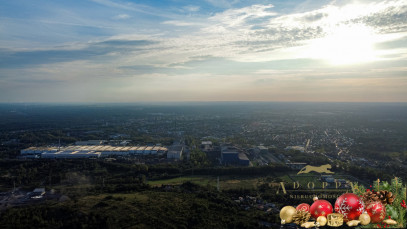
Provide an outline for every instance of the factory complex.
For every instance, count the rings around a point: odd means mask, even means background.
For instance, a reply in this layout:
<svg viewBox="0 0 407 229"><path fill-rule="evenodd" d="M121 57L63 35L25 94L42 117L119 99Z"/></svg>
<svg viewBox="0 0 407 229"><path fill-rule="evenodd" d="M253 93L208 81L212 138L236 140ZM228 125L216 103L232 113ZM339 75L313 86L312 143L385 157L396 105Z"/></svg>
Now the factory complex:
<svg viewBox="0 0 407 229"><path fill-rule="evenodd" d="M21 150L21 156L28 158L94 158L114 156L137 155L162 154L166 153L169 150L165 147L159 146L124 146L98 145L85 146L83 145L70 145L72 146L60 147L30 147L26 149Z"/></svg>

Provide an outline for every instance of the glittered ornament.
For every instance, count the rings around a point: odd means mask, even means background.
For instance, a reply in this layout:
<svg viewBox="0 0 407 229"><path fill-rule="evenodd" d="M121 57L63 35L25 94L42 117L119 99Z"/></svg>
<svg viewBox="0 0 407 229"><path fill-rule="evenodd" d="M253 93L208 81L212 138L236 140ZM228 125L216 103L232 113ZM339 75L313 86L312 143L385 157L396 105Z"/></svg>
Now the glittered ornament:
<svg viewBox="0 0 407 229"><path fill-rule="evenodd" d="M366 211L369 215L371 219L371 223L379 223L385 219L386 213L386 209L382 204L381 202L377 201L378 202L373 202L368 204L366 207Z"/></svg>
<svg viewBox="0 0 407 229"><path fill-rule="evenodd" d="M324 216L319 216L317 219L318 224L319 222L319 226L325 226L327 223L327 218Z"/></svg>
<svg viewBox="0 0 407 229"><path fill-rule="evenodd" d="M338 227L343 225L343 215L338 213L332 213L327 216L327 225L333 227Z"/></svg>
<svg viewBox="0 0 407 229"><path fill-rule="evenodd" d="M280 217L282 221L282 224L286 223L290 223L293 222L293 217L296 213L297 211L294 207L290 206L286 206L282 208L280 212Z"/></svg>
<svg viewBox="0 0 407 229"><path fill-rule="evenodd" d="M362 213L359 217L359 220L361 225L368 225L370 223L371 219L369 215L370 214L368 214L366 212Z"/></svg>
<svg viewBox="0 0 407 229"><path fill-rule="evenodd" d="M334 211L333 210L331 203L325 200L318 200L317 198L311 206L310 209L311 216L316 219L320 216L326 216Z"/></svg>
<svg viewBox="0 0 407 229"><path fill-rule="evenodd" d="M310 210L310 205L305 203L302 203L296 207L296 210L300 211L304 211L309 212Z"/></svg>
<svg viewBox="0 0 407 229"><path fill-rule="evenodd" d="M359 217L364 211L365 206L361 198L355 194L351 193L346 193L337 198L337 199L335 203L335 211L338 213L342 214L345 222L353 220L357 220Z"/></svg>

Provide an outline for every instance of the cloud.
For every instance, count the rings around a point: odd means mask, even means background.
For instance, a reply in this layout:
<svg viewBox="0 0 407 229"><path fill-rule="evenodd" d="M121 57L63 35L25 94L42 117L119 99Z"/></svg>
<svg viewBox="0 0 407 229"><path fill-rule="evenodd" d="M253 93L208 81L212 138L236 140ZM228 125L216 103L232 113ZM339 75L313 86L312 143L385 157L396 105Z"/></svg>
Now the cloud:
<svg viewBox="0 0 407 229"><path fill-rule="evenodd" d="M119 20L128 19L132 17L127 14L120 14L113 17L113 18L117 20Z"/></svg>
<svg viewBox="0 0 407 229"><path fill-rule="evenodd" d="M16 50L0 49L0 67L5 68L19 68L25 66L44 64L82 60L91 60L95 58L102 57L110 53L121 52L123 54L130 51L140 51L149 47L149 45L157 44L157 41L151 40L104 40L106 41L95 42L74 47L63 47L51 49L29 50Z"/></svg>
<svg viewBox="0 0 407 229"><path fill-rule="evenodd" d="M376 28L379 32L384 33L390 33L407 32L407 3L398 1L394 3L390 4L380 4L369 6L372 8L377 8L377 10L371 13L358 18L351 21L354 23L363 23L370 26Z"/></svg>
<svg viewBox="0 0 407 229"><path fill-rule="evenodd" d="M178 26L195 26L200 24L198 23L193 22L181 21L171 20L169 21L165 21L161 23L164 24Z"/></svg>
<svg viewBox="0 0 407 229"><path fill-rule="evenodd" d="M200 10L200 6L190 5L182 7L184 10L191 12L196 12Z"/></svg>
<svg viewBox="0 0 407 229"><path fill-rule="evenodd" d="M142 4L137 4L133 2L127 1L121 1L101 0L91 0L91 1L107 7L113 8L121 10L136 12L160 17L170 17L170 15L164 13L160 10L159 9Z"/></svg>
<svg viewBox="0 0 407 229"><path fill-rule="evenodd" d="M259 19L259 18L264 19L277 15L277 13L271 11L274 5L254 5L247 7L235 9L230 9L217 14L209 19L211 21L220 23L226 26L231 27L241 26L245 24L250 20Z"/></svg>
<svg viewBox="0 0 407 229"><path fill-rule="evenodd" d="M404 44L407 36L406 21L406 3L402 1L385 1L360 3L348 2L340 4L336 1L315 9L298 12L283 12L270 4L255 4L238 8L233 2L219 1L219 5L234 5L234 7L211 14L200 13L184 13L203 11L200 7L190 6L168 9L152 9L148 17L140 16L146 25L141 27L131 24L131 20L113 20L139 16L136 11L148 11L154 7L144 6L122 1L93 0L99 4L114 8L114 12L99 23L91 22L101 30L97 34L89 33L88 20L80 18L68 27L73 33L70 43L48 43L53 45L36 47L36 43L30 43L30 47L0 49L0 95L11 94L15 96L34 85L40 91L41 83L57 85L52 92L64 96L75 93L77 99L87 99L88 94L92 93L92 99L110 101L124 98L131 99L173 100L189 98L199 100L240 100L244 99L275 100L295 100L299 98L311 101L320 98L331 100L352 100L346 93L362 100L366 99L351 88L352 83L361 87L369 85L366 90L375 90L381 88L374 83L385 83L386 76L390 80L383 90L390 93L393 85L405 85L407 51ZM354 28L366 28L369 33L366 37L380 52L381 56L373 62L343 68L329 65L323 59L308 55L310 45L321 45L319 41L335 34L339 28ZM350 40L359 33L356 29L346 37ZM379 99L372 91L367 91L366 95ZM397 95L407 95L397 86ZM150 17L161 11L166 11L162 16ZM24 36L16 31L11 37ZM8 85L14 85L13 90L7 89ZM172 16L168 11L180 13ZM50 24L46 22L44 28L49 28ZM337 93L330 97L329 91ZM52 18L44 18L48 21L52 22ZM77 33L81 39L75 40ZM56 34L64 34L62 30ZM112 93L115 97L109 98Z"/></svg>
<svg viewBox="0 0 407 229"><path fill-rule="evenodd" d="M327 17L327 14L319 12L319 13L312 14L306 15L304 17L305 20L309 22L312 22L317 21L323 19L326 15Z"/></svg>

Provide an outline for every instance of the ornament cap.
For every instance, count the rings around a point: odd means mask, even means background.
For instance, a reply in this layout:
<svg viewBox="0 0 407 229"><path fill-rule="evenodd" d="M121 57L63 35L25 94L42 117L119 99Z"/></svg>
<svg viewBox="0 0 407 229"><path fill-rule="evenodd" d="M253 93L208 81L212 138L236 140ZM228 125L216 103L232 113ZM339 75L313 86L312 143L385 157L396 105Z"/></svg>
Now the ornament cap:
<svg viewBox="0 0 407 229"><path fill-rule="evenodd" d="M314 202L318 200L318 197L316 196L312 198L314 199L313 200Z"/></svg>

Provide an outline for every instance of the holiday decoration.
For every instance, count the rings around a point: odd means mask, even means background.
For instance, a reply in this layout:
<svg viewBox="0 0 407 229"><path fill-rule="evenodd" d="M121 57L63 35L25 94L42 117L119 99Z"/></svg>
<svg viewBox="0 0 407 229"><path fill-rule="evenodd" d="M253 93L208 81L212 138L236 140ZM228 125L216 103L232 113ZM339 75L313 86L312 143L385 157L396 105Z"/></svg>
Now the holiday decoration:
<svg viewBox="0 0 407 229"><path fill-rule="evenodd" d="M310 210L311 216L316 219L320 216L326 216L334 211L333 210L331 203L325 200L317 200L311 205Z"/></svg>
<svg viewBox="0 0 407 229"><path fill-rule="evenodd" d="M373 192L369 190L365 193L367 194L363 196L363 199L365 203L375 202L376 201L382 201L380 202L384 205L391 204L393 203L395 198L392 192L386 190L376 191L378 192Z"/></svg>
<svg viewBox="0 0 407 229"><path fill-rule="evenodd" d="M315 225L316 227L315 222L308 222L301 224L301 227L308 228L315 227Z"/></svg>
<svg viewBox="0 0 407 229"><path fill-rule="evenodd" d="M318 224L319 222L319 226L325 226L327 223L327 218L324 216L319 216L317 219Z"/></svg>
<svg viewBox="0 0 407 229"><path fill-rule="evenodd" d="M309 212L310 210L310 205L305 203L302 203L296 207L296 210Z"/></svg>
<svg viewBox="0 0 407 229"><path fill-rule="evenodd" d="M327 220L328 221L327 224L328 226L337 227L342 226L343 224L343 215L338 213L332 213L328 215Z"/></svg>
<svg viewBox="0 0 407 229"><path fill-rule="evenodd" d="M391 219L397 220L398 219L400 215L399 216L399 212L395 206L387 205L386 206L386 214L391 217Z"/></svg>
<svg viewBox="0 0 407 229"><path fill-rule="evenodd" d="M357 226L360 222L359 220L350 220L352 221L348 221L347 224L349 227Z"/></svg>
<svg viewBox="0 0 407 229"><path fill-rule="evenodd" d="M297 211L294 207L290 206L286 206L282 208L280 212L280 217L282 221L282 224L286 223L290 223L293 222L293 217L296 213Z"/></svg>
<svg viewBox="0 0 407 229"><path fill-rule="evenodd" d="M303 211L297 210L295 215L293 217L293 222L298 225L301 225L309 220L311 215L310 214L309 212L305 211Z"/></svg>
<svg viewBox="0 0 407 229"><path fill-rule="evenodd" d="M378 201L379 202L373 202L368 204L366 208L366 210L369 215L371 219L371 223L379 223L385 219L386 213L386 209L382 204L382 203Z"/></svg>
<svg viewBox="0 0 407 229"><path fill-rule="evenodd" d="M369 215L370 214L368 214L365 212L359 216L359 220L361 225L368 225L370 223L371 219Z"/></svg>
<svg viewBox="0 0 407 229"><path fill-rule="evenodd" d="M365 206L367 207L369 203L378 201L386 203L385 208L387 214L386 218L390 217L391 219L396 221L397 223L395 226L399 228L407 228L407 211L405 203L406 201L406 190L407 186L403 183L401 178L395 177L390 182L377 180L372 183L368 190L363 186L356 183L352 183L352 189L355 194L362 197L365 202ZM383 196L380 200L380 196L377 196L377 192ZM386 191L388 192L381 193L381 191ZM385 195L387 199L383 199Z"/></svg>
<svg viewBox="0 0 407 229"><path fill-rule="evenodd" d="M350 193L346 193L337 198L337 199L335 203L335 211L343 215L343 218L345 222L352 220L357 220L359 217L364 211L365 206L361 198L359 198L356 194Z"/></svg>
<svg viewBox="0 0 407 229"><path fill-rule="evenodd" d="M390 219L383 220L384 223L391 225L395 225L398 223L394 220Z"/></svg>
<svg viewBox="0 0 407 229"><path fill-rule="evenodd" d="M364 194L363 192L362 199L365 204L370 204L368 203L379 201L379 197L376 194L376 192L373 192L369 189L368 188Z"/></svg>

